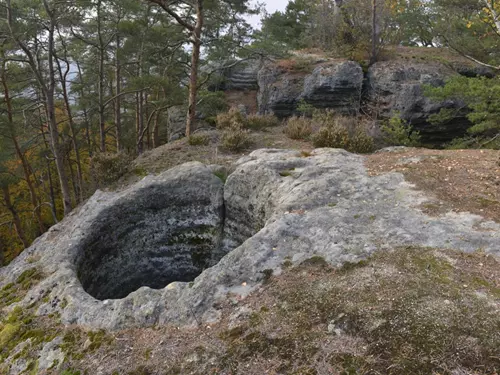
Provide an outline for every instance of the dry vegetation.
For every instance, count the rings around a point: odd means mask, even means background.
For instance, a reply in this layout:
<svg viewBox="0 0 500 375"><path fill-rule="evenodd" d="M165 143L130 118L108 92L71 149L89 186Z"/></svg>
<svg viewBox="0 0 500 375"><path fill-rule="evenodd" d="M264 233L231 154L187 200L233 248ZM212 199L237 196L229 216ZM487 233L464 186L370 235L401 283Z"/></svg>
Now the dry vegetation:
<svg viewBox="0 0 500 375"><path fill-rule="evenodd" d="M443 214L450 211L460 212L465 211L477 214L500 223L500 152L489 150L455 150L445 151L409 148L396 152L385 152L373 154L367 158L366 165L372 175L390 172L402 172L407 180L416 185L417 189L427 192L434 201L425 203L422 208L425 212L432 214Z"/></svg>
<svg viewBox="0 0 500 375"><path fill-rule="evenodd" d="M337 269L330 268L321 257L314 257L297 266L286 260L283 265L284 273L277 278L264 270L265 283L246 300L234 295L223 308L223 319L219 324L194 328L163 327L115 332L109 335L72 329L64 333L64 350L68 353L64 368L90 375L98 367L102 374L138 375L237 374L251 375L274 374L328 375L343 374L396 374L400 375L495 374L500 367L498 352L500 345L500 315L500 265L498 259L483 253L463 254L449 250L414 248L409 247L375 254L371 259Z"/></svg>

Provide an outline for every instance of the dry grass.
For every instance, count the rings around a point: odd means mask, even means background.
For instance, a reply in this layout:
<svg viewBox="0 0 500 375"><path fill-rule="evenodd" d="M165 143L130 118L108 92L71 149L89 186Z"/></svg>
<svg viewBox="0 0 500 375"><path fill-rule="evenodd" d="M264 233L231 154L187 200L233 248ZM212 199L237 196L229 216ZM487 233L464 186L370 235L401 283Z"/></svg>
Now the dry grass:
<svg viewBox="0 0 500 375"><path fill-rule="evenodd" d="M277 278L267 274L268 282L246 299L233 298L239 302L221 306L223 318L219 324L191 329L164 327L117 332L101 350L86 355L81 348L75 348L76 358L68 366L83 371L92 371L99 364L106 374L174 374L225 375L300 374L304 375L377 374L419 375L440 374L495 374L500 365L498 354L500 335L496 328L500 323L500 264L497 258L482 253L462 254L449 250L401 248L390 252L380 252L370 259L357 264L348 264L340 269L332 269L318 256L297 266L285 261L283 274Z"/></svg>
<svg viewBox="0 0 500 375"><path fill-rule="evenodd" d="M299 117L293 116L287 120L285 127L284 132L289 138L296 140L306 140L310 137L313 132L313 122L309 119L305 117Z"/></svg>
<svg viewBox="0 0 500 375"><path fill-rule="evenodd" d="M453 150L445 151L409 148L399 152L389 153L385 152L372 155L366 159L366 165L372 175L393 172L402 172L408 181L415 184L417 189L424 191L434 198L435 202L429 202L423 205L422 209L429 214L439 215L450 211L475 213L489 219L500 223L500 151L486 150Z"/></svg>
<svg viewBox="0 0 500 375"><path fill-rule="evenodd" d="M186 138L167 144L145 153L132 162L128 172L119 182L118 186L127 186L132 183L151 173L156 174L184 163L193 161L197 161L207 164L217 164L230 167L236 160L254 150L264 148L291 149L309 151L313 149L312 143L302 140L293 140L287 137L283 134L284 126L277 126L260 131L252 132L252 143L249 148L235 153L223 149L220 145L220 132L214 131L197 133L197 135L204 134L208 136L210 143L206 145L191 146Z"/></svg>

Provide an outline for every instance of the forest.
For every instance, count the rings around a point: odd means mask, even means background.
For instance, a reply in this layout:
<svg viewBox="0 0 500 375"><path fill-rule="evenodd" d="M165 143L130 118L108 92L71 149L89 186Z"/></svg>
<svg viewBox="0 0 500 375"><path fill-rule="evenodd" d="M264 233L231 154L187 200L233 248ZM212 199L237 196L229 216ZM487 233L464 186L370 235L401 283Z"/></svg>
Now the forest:
<svg viewBox="0 0 500 375"><path fill-rule="evenodd" d="M467 59L494 72L500 70L500 2L495 0L291 0L285 10L270 14L265 11L265 4L242 0L0 0L0 170L0 264L9 262L37 238L105 184L109 175L114 175L136 156L166 143L171 138L166 125L169 110L182 107L186 114L186 137L190 136L197 113L201 108L212 117L228 110L222 94L214 90L217 72L249 59L280 59L297 50L313 50L351 59L368 66L375 63L392 46L449 49ZM500 128L500 83L497 78L460 77L431 92L435 97L446 98L458 95L470 109L471 127L468 146L499 147ZM248 19L257 15L261 17L261 28L252 27ZM454 114L445 112L436 115L436 121L450 118Z"/></svg>

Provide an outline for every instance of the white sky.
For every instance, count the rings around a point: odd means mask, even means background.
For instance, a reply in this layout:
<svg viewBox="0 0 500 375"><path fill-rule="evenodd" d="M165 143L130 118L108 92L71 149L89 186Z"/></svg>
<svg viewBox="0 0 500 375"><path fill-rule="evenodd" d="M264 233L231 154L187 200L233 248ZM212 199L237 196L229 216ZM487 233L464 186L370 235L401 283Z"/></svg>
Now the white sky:
<svg viewBox="0 0 500 375"><path fill-rule="evenodd" d="M258 2L264 3L268 12L271 13L275 12L277 10L284 10L289 1L290 0L262 0ZM254 27L258 27L260 24L260 17L258 16L256 17L251 17L249 20L250 24L254 26Z"/></svg>

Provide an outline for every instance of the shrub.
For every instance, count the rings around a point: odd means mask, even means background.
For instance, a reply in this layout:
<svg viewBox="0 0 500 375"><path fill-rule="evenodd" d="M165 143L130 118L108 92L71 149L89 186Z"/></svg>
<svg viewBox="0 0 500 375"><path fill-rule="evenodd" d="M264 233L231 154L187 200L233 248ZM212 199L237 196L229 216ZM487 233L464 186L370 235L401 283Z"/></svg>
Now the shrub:
<svg viewBox="0 0 500 375"><path fill-rule="evenodd" d="M315 111L315 107L312 104L308 103L302 98L299 102L296 110L304 116L311 117Z"/></svg>
<svg viewBox="0 0 500 375"><path fill-rule="evenodd" d="M92 175L98 186L105 186L114 183L128 171L128 167L131 161L131 157L122 151L118 153L98 153L93 156L90 161Z"/></svg>
<svg viewBox="0 0 500 375"><path fill-rule="evenodd" d="M188 140L189 145L194 146L204 145L208 145L210 143L210 139L208 135L204 134L193 134L195 135L191 135Z"/></svg>
<svg viewBox="0 0 500 375"><path fill-rule="evenodd" d="M223 130L221 138L221 143L224 148L233 152L240 151L248 147L251 143L251 138L248 130L244 129L240 126L234 125Z"/></svg>
<svg viewBox="0 0 500 375"><path fill-rule="evenodd" d="M360 126L358 128L350 138L348 146L346 149L351 152L362 153L370 153L375 150L375 146L373 138L367 133L366 129Z"/></svg>
<svg viewBox="0 0 500 375"><path fill-rule="evenodd" d="M497 99L500 94L500 81L498 77L491 79L485 77L473 78L469 78L462 76L457 76L449 79L444 86L438 87L425 86L425 94L435 101L440 102L447 100L453 100L463 102L466 106L468 111L446 108L442 108L440 112L429 117L429 122L438 125L452 121L456 118L466 116L473 125L467 131L469 136L477 138L479 147L487 146L491 148L491 142L495 141L500 133L500 107Z"/></svg>
<svg viewBox="0 0 500 375"><path fill-rule="evenodd" d="M339 118L340 117L336 116L334 111L330 109L324 110L315 109L312 114L313 121L321 125L321 126L328 127L334 126L337 122Z"/></svg>
<svg viewBox="0 0 500 375"><path fill-rule="evenodd" d="M340 148L347 149L349 142L349 132L345 128L338 126L334 126L332 127L322 127L317 133L313 135L312 139L314 147L321 148Z"/></svg>
<svg viewBox="0 0 500 375"><path fill-rule="evenodd" d="M366 123L362 118L341 116L336 115L334 111L330 110L324 111L315 111L313 115L313 121L321 126L319 131L313 135L312 140L315 147L322 147L341 148L351 152L362 153L371 153L374 149L374 140L368 133Z"/></svg>
<svg viewBox="0 0 500 375"><path fill-rule="evenodd" d="M271 114L262 115L258 115L254 114L256 115L251 115L247 116L244 126L249 129L256 130L264 129L265 128L278 126L280 123L279 119L275 116Z"/></svg>
<svg viewBox="0 0 500 375"><path fill-rule="evenodd" d="M312 120L304 117L298 117L294 116L289 119L288 120L284 131L287 136L292 139L306 139L312 134L313 128Z"/></svg>
<svg viewBox="0 0 500 375"><path fill-rule="evenodd" d="M414 131L410 125L406 121L401 118L399 114L396 114L392 117L381 125L381 129L383 136L384 142L392 146L417 146L420 140L420 136L418 132Z"/></svg>
<svg viewBox="0 0 500 375"><path fill-rule="evenodd" d="M244 127L246 121L245 117L237 107L233 107L226 113L221 113L217 115L217 128L221 130L227 129L235 126Z"/></svg>

